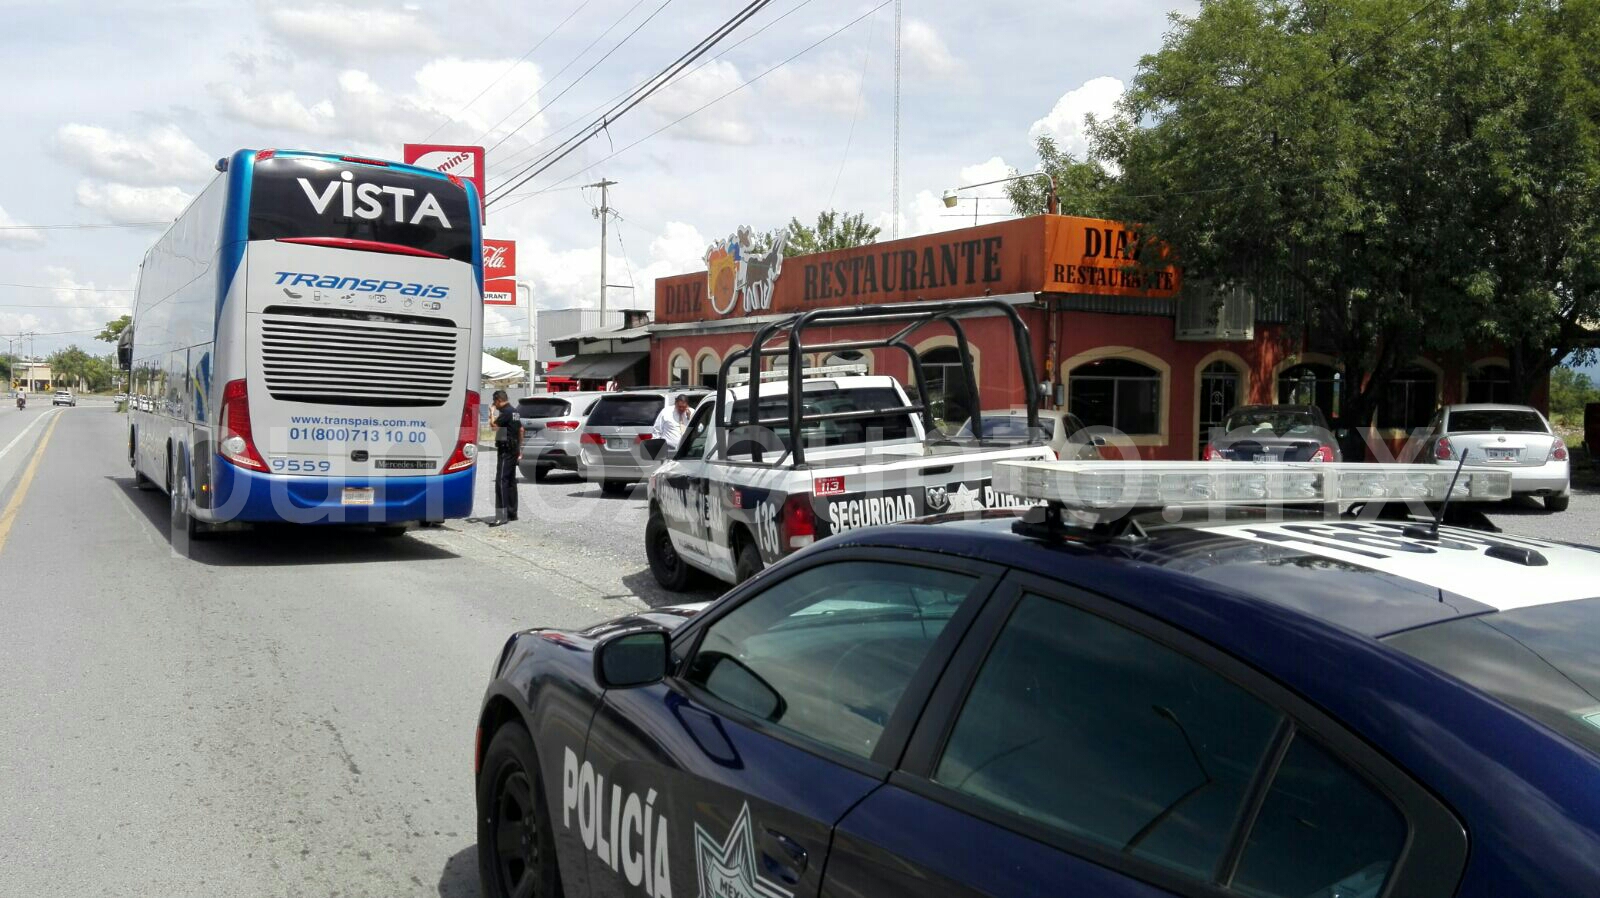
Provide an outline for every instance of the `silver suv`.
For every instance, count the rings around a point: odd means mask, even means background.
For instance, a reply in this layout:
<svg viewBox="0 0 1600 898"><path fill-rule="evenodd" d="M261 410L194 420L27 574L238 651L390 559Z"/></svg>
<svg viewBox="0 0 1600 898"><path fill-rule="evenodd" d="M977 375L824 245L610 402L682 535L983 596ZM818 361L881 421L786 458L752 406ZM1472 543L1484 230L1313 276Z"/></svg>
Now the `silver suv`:
<svg viewBox="0 0 1600 898"><path fill-rule="evenodd" d="M661 411L680 394L686 396L692 410L709 392L703 388L678 387L637 389L603 395L590 411L579 437L578 473L586 481L600 483L603 492L614 495L623 492L629 484L647 479L659 463L647 455L644 442L652 437L654 424Z"/></svg>
<svg viewBox="0 0 1600 898"><path fill-rule="evenodd" d="M52 405L55 406L64 406L75 407L76 403L74 394L69 390L57 390L54 395Z"/></svg>
<svg viewBox="0 0 1600 898"><path fill-rule="evenodd" d="M523 476L536 482L543 482L552 470L576 471L579 451L579 434L590 410L605 392L565 392L530 396L518 400L516 412L524 427L522 458L519 466Z"/></svg>

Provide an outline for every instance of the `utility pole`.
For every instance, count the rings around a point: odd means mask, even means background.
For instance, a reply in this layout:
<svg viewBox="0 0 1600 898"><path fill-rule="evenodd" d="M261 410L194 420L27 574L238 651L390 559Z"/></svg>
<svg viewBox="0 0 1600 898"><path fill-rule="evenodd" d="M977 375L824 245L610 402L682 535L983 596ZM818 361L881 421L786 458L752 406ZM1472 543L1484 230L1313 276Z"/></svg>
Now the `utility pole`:
<svg viewBox="0 0 1600 898"><path fill-rule="evenodd" d="M607 188L619 183L602 178L599 182L584 186L600 188L601 195L600 205L595 214L599 218L601 226L600 293L600 310L601 326L605 325L607 290L607 221L609 212Z"/></svg>
<svg viewBox="0 0 1600 898"><path fill-rule="evenodd" d="M897 239L899 235L900 201L900 109L901 63L902 0L895 0L894 51L893 147L892 154L892 201L891 239Z"/></svg>

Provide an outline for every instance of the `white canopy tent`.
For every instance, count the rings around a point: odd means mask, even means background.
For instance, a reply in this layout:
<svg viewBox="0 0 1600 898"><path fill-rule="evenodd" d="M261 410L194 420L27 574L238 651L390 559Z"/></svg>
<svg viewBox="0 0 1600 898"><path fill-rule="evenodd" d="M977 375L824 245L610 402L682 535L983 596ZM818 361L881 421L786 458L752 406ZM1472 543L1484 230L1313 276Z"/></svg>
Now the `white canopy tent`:
<svg viewBox="0 0 1600 898"><path fill-rule="evenodd" d="M484 387L503 387L524 381L527 376L527 370L523 367L508 363L485 352L482 356L482 383Z"/></svg>

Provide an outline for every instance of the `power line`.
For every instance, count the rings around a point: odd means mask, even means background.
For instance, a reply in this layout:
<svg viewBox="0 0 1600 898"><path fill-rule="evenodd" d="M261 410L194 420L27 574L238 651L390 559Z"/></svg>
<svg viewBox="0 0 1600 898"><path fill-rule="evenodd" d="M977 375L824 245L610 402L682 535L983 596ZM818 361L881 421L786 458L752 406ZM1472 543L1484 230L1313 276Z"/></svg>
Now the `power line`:
<svg viewBox="0 0 1600 898"><path fill-rule="evenodd" d="M512 153L504 160L494 163L502 170L521 164L522 160L570 128L590 121L595 114L633 94L655 79L649 78L595 106L581 116L577 116L527 146ZM813 0L802 0L798 4L698 65L694 68L673 78L663 86L662 90L667 90L692 77L700 71L810 4Z"/></svg>
<svg viewBox="0 0 1600 898"><path fill-rule="evenodd" d="M832 209L835 195L848 159L853 140L853 135L864 98L867 72L871 56L871 52L873 31L869 28L863 40L863 59L858 88L858 95L847 134L847 139L826 208Z"/></svg>
<svg viewBox="0 0 1600 898"><path fill-rule="evenodd" d="M585 134L568 138L511 177L515 182L500 190L500 197L490 196L490 205L551 167L608 127L615 121L664 87L668 81L710 50L773 0L753 0L751 2L663 70L636 89L633 95L615 105L598 119Z"/></svg>
<svg viewBox="0 0 1600 898"><path fill-rule="evenodd" d="M6 287L26 289L61 290L80 292L135 292L135 288L112 288L78 287L9 283L0 283L0 287Z"/></svg>
<svg viewBox="0 0 1600 898"><path fill-rule="evenodd" d="M533 121L560 99L629 40L645 25L669 5L673 0L663 0L662 4L607 51L587 69L573 80L552 98L543 104L532 114L490 146L486 153L494 150ZM596 43L636 10L644 0L636 0L633 6L621 17L603 32L562 70L563 72L591 49ZM502 118L495 128L506 119ZM492 127L484 136L493 131Z"/></svg>
<svg viewBox="0 0 1600 898"><path fill-rule="evenodd" d="M454 121L515 69L517 65L526 60L556 34L570 20L590 4L591 0L585 0L572 10L560 23L487 85L452 115L448 116L424 138L424 142L431 139L443 128Z"/></svg>
<svg viewBox="0 0 1600 898"><path fill-rule="evenodd" d="M562 184L610 160L694 116L713 105L751 85L843 32L896 0L883 0L879 4L832 32L780 62L675 120L670 122L601 159L564 177L547 188L518 195L518 202L557 188Z"/></svg>
<svg viewBox="0 0 1600 898"><path fill-rule="evenodd" d="M45 230L100 229L135 228L170 225L173 221L146 221L140 222L85 224L14 225L8 225L0 226L0 231Z"/></svg>

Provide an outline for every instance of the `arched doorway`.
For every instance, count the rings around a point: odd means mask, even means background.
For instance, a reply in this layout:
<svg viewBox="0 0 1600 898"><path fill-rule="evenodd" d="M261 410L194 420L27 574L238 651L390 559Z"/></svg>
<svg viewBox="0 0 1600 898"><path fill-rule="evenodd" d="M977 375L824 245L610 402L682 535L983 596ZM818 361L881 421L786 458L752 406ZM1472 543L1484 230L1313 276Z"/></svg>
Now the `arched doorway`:
<svg viewBox="0 0 1600 898"><path fill-rule="evenodd" d="M700 356L698 363L698 385L715 389L720 370L720 362L716 356L709 351Z"/></svg>
<svg viewBox="0 0 1600 898"><path fill-rule="evenodd" d="M1303 363L1284 369L1277 377L1277 403L1282 404L1317 406L1331 423L1340 413L1342 386L1342 377L1339 371L1331 365L1319 363Z"/></svg>
<svg viewBox="0 0 1600 898"><path fill-rule="evenodd" d="M1409 432L1425 426L1438 407L1438 376L1432 369L1418 365L1403 369L1390 381L1380 401L1375 424L1380 429L1399 430Z"/></svg>
<svg viewBox="0 0 1600 898"><path fill-rule="evenodd" d="M1229 413L1239 404L1240 390L1242 379L1239 370L1226 361L1216 360L1205 366L1199 374L1199 417L1196 452L1196 458L1202 457L1204 446L1210 439L1213 429L1220 429Z"/></svg>
<svg viewBox="0 0 1600 898"><path fill-rule="evenodd" d="M669 365L669 386L685 386L689 384L690 370L690 361L687 352L680 351L672 355Z"/></svg>
<svg viewBox="0 0 1600 898"><path fill-rule="evenodd" d="M1465 403L1511 403L1511 378L1508 365L1497 362L1483 362L1475 366L1466 373Z"/></svg>

